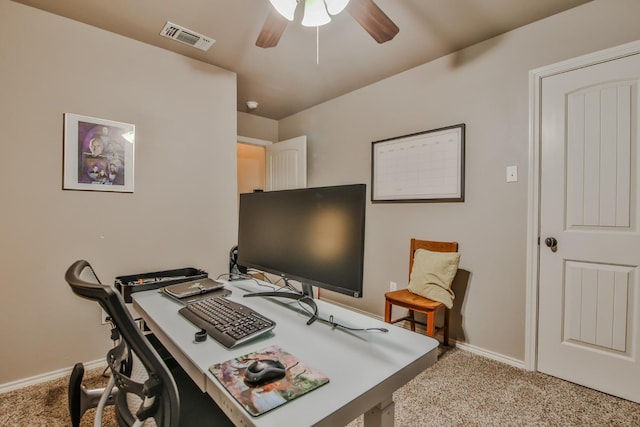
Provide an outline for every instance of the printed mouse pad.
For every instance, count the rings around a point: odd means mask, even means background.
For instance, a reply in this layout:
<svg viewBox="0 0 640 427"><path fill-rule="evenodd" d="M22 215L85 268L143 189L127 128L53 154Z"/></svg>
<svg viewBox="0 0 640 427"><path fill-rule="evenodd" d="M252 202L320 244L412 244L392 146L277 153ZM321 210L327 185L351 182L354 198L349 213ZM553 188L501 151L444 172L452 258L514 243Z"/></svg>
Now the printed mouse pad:
<svg viewBox="0 0 640 427"><path fill-rule="evenodd" d="M302 363L295 357L278 346L272 346L260 351L251 353L220 363L215 364L208 368L211 372L245 410L253 416L261 415L329 382L328 378L316 370Z"/></svg>

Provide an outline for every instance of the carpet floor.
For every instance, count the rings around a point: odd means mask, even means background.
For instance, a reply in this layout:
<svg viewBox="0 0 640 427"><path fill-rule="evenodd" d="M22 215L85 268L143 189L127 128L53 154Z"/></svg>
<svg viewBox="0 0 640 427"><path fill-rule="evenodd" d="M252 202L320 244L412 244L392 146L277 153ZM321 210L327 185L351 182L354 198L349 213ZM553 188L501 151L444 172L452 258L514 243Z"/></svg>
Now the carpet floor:
<svg viewBox="0 0 640 427"><path fill-rule="evenodd" d="M523 370L457 349L448 349L441 353L438 362L394 393L395 409L395 426L400 427L463 426L640 426L640 405L570 383L542 374ZM0 395L0 426L34 426L61 427L70 425L67 406L67 377L13 391ZM87 371L84 382L89 388L104 385L106 378L102 377L102 370ZM108 427L115 426L112 408L107 408L103 426ZM82 426L92 426L94 413L91 409L82 418ZM349 423L348 427L362 427L362 416ZM283 420L282 427L289 427L289 423ZM292 427L303 426L299 423Z"/></svg>

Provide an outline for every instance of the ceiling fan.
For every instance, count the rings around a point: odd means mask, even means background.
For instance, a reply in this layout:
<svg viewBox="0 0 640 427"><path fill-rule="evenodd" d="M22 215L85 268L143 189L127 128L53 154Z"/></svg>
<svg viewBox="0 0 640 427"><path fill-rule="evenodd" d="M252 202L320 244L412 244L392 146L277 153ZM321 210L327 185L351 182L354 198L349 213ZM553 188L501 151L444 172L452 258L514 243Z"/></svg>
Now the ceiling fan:
<svg viewBox="0 0 640 427"><path fill-rule="evenodd" d="M378 43L384 43L394 38L399 31L397 25L371 0L270 0L272 6L259 35L256 41L256 46L264 48L276 47L289 21L293 21L295 12L300 3L304 4L304 16L302 20L302 26L322 26L331 20L329 15L336 15L345 9Z"/></svg>

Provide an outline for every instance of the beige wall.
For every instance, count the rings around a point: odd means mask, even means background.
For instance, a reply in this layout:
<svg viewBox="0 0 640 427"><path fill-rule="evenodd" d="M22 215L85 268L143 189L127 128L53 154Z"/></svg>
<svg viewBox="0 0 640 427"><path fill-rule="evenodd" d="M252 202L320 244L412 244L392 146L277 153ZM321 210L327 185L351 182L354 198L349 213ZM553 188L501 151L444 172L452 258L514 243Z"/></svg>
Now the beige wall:
<svg viewBox="0 0 640 427"><path fill-rule="evenodd" d="M276 142L278 141L278 121L266 118L243 112L237 112L237 130L239 136L259 139L267 141Z"/></svg>
<svg viewBox="0 0 640 427"><path fill-rule="evenodd" d="M517 360L524 360L528 148L529 138L528 70L640 38L640 0L606 0L594 2L484 42L281 120L279 126L279 140L303 134L308 136L309 186L362 182L370 184L370 154L372 141L466 122L466 198L465 203L369 204L367 211L364 299L356 300L332 294L335 299L379 315L383 313L383 293L388 290L390 281L407 286L409 239L455 240L460 243L461 267L471 273L466 292L459 288L453 312L453 337L483 350ZM518 165L519 183L505 183L505 168L509 165Z"/></svg>
<svg viewBox="0 0 640 427"><path fill-rule="evenodd" d="M227 253L236 240L237 218L236 201L236 74L69 20L5 0L0 0L0 144L2 151L0 198L0 337L0 384L70 367L76 362L103 359L110 344L107 326L101 326L99 306L74 296L63 279L66 268L76 259L85 258L93 264L102 282L112 284L116 276L191 266L207 270L212 276L228 271ZM131 194L61 190L63 115L68 112L136 124L135 192Z"/></svg>

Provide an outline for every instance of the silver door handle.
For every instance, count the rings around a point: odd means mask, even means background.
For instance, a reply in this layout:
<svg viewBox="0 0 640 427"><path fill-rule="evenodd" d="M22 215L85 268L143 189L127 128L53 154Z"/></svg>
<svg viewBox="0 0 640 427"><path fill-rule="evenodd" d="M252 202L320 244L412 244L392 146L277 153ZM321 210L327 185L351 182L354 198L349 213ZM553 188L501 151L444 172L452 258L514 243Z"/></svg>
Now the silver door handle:
<svg viewBox="0 0 640 427"><path fill-rule="evenodd" d="M545 242L546 246L550 248L553 253L554 251L554 254L557 250L557 246L558 242L556 238L552 237L547 237L545 240Z"/></svg>

